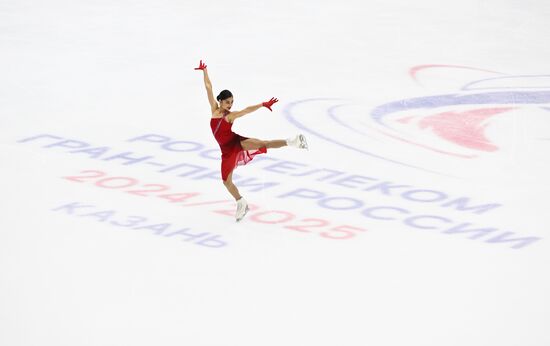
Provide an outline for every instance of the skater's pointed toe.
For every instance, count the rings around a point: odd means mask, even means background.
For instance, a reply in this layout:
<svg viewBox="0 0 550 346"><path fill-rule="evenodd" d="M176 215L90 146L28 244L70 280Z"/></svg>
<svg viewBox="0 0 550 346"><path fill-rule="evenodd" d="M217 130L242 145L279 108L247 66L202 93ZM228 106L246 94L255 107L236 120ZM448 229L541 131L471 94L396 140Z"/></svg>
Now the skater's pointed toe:
<svg viewBox="0 0 550 346"><path fill-rule="evenodd" d="M287 145L297 148L302 149L308 149L308 145L305 137L303 134L299 134L292 138L288 138L286 141Z"/></svg>

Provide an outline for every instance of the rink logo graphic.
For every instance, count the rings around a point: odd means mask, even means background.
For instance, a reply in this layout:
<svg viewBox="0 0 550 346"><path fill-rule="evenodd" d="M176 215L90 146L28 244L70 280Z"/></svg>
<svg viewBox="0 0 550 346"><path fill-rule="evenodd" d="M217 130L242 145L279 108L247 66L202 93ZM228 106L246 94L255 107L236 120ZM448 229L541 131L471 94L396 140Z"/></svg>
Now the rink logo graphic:
<svg viewBox="0 0 550 346"><path fill-rule="evenodd" d="M414 230L428 230L451 236L455 235L490 244L504 244L513 249L522 249L541 241L541 237L526 235L497 227L488 227L471 220L478 215L485 215L499 209L504 205L491 201L481 202L463 194L454 196L450 193L427 187L415 186L406 182L386 181L387 177L368 176L307 165L302 163L279 159L272 156L258 161L253 166L259 166L270 175L284 177L284 182L274 181L267 182L262 179L239 177L237 184L246 191L261 191L269 189L274 198L297 201L312 205L324 212L351 213L368 222L400 224ZM176 139L160 134L148 133L124 140L140 150L146 150L148 154L105 146L99 146L77 139L48 134L40 134L18 140L23 145L35 145L52 152L61 151L73 157L87 157L95 162L102 161L127 167L136 167L141 170L150 169L177 179L187 179L188 183L203 180L220 182L219 169L212 169L211 161L219 159L207 145L196 141ZM102 210L88 213L87 209L94 206L75 204L61 207L68 215L75 215L82 210L82 217L106 223L115 215L114 211ZM160 232L172 227L166 224L156 225L135 225L134 222L142 222L140 216L123 222L110 223L116 226L136 227ZM111 184L115 180L124 186L134 180L123 177L110 177L107 181L95 182L104 188L114 188ZM434 207L429 215L418 211L415 205L421 206L429 203ZM289 178L301 183L300 187L285 188ZM181 157L182 153L210 162L204 163ZM172 162L171 158L186 161ZM155 155L151 155L151 149L156 150ZM469 220L461 220L467 214ZM373 203L366 196L371 195Z"/></svg>
<svg viewBox="0 0 550 346"><path fill-rule="evenodd" d="M128 215L113 209L101 209L94 205L86 204L79 202L65 203L49 210L52 211L81 218L87 219L117 227L133 230L143 230L160 237L174 239L181 241L190 242L204 247L215 248L223 247L227 245L227 241L223 239L221 235L204 232L199 232L187 227L183 228L175 226L171 223L164 222L158 223L152 223L149 218L137 215Z"/></svg>
<svg viewBox="0 0 550 346"><path fill-rule="evenodd" d="M462 92L456 94L438 95L400 100L378 106L371 111L371 119L378 124L392 130L389 119L394 115L419 110L428 110L428 114L414 123L421 129L431 128L433 133L443 139L459 146L479 151L489 152L498 150L498 146L488 139L485 131L491 124L491 118L519 109L524 106L535 106L542 110L548 110L543 106L550 104L550 90L519 90L511 91L507 90L478 92L472 92L478 89L474 86L485 84L481 82L514 81L521 80L525 82L529 77L538 81L542 78L547 78L550 86L550 76L515 76L492 78L485 80L471 82L462 88ZM415 120L414 116L398 118L397 123L411 123ZM503 89L505 88L494 86L490 88L486 86L479 89ZM443 107L444 111L437 111ZM449 107L458 109L448 109Z"/></svg>
<svg viewBox="0 0 550 346"><path fill-rule="evenodd" d="M291 103L283 110L288 120L299 128L329 142L365 155L404 166L437 173L441 173L445 169L415 164L412 160L385 149L384 143L409 147L408 152L417 148L424 155L434 160L445 158L449 163L453 159L468 159L483 158L489 155L499 155L500 146L488 134L497 121L504 123L508 122L510 126L501 126L496 132L504 133L503 137L510 138L513 134L515 117L523 116L539 117L541 122L547 121L550 102L550 75L510 76L496 72L461 66L431 65L422 65L411 68L410 75L418 83L417 74L421 71L434 68L442 68L454 70L474 70L479 73L492 74L491 78L471 81L459 88L456 93L402 99L376 106L367 112L366 117L362 110L356 117L351 101L333 98L320 98L303 100ZM343 132L336 134L316 130L317 117L313 119L313 114L318 114L318 107L323 107L329 119L337 123ZM532 139L536 141L547 140L549 135L542 133ZM383 143L382 145L363 145L373 139Z"/></svg>

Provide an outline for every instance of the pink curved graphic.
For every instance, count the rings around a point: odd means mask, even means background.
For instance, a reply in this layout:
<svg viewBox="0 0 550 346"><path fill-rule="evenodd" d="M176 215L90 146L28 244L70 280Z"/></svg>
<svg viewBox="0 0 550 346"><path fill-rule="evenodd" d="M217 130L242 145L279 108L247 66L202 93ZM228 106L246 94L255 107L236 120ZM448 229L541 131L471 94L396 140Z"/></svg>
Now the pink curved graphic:
<svg viewBox="0 0 550 346"><path fill-rule="evenodd" d="M488 70L457 65L449 65L431 64L427 64L425 65L420 65L414 66L409 70L409 74L414 81L420 84L422 84L418 81L417 76L416 76L419 71L427 69L436 68L451 68L466 69L484 72L500 74L504 74L499 72Z"/></svg>
<svg viewBox="0 0 550 346"><path fill-rule="evenodd" d="M493 108L475 109L462 112L450 111L426 117L419 122L419 127L423 129L430 128L440 137L446 140L467 148L483 151L495 151L499 148L486 138L484 131L488 123L483 122L495 115L515 109L515 107L501 107L499 108Z"/></svg>

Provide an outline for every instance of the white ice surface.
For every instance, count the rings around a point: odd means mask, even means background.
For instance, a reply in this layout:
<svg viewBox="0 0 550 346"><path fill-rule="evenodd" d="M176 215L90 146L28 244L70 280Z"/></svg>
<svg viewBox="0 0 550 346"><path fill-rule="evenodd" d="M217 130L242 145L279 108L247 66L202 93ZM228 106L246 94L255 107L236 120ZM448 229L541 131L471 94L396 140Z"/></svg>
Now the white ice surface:
<svg viewBox="0 0 550 346"><path fill-rule="evenodd" d="M550 152L550 2L529 0L397 1L74 1L0 0L0 115L2 215L0 233L0 345L13 346L306 346L403 346L550 346L549 194ZM219 177L219 149L209 126L210 112L201 72L194 70L201 58L206 62L216 96L223 88L233 91L236 110L278 97L271 113L265 107L234 122L236 133L259 139L282 139L302 132L308 139L310 151L288 148L272 149L235 171L237 187L254 208L240 224L234 221L235 204ZM381 105L436 99L438 95L462 96L510 92L493 103L447 105L388 112L379 123L371 115ZM454 122L439 122L439 131L422 123L431 117L454 112ZM480 109L502 110L477 123L464 115ZM218 235L217 240L192 239L176 231L187 228L188 233ZM187 193L185 201L173 203L158 195ZM135 158L151 156L137 163L115 157L124 153ZM384 181L396 184L389 191L371 188ZM79 183L65 177L96 175ZM358 234L348 239L329 239L352 231ZM145 189L165 192L127 193ZM60 207L75 202L79 208ZM246 186L246 179L261 185ZM544 101L531 102L535 94Z"/></svg>

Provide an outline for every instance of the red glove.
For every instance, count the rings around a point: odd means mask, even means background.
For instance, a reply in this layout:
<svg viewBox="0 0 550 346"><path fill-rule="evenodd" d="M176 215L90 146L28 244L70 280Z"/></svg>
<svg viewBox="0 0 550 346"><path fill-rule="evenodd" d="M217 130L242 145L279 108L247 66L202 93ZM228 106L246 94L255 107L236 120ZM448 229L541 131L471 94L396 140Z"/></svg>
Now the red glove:
<svg viewBox="0 0 550 346"><path fill-rule="evenodd" d="M270 101L264 102L263 101L262 106L266 107L267 108L271 111L272 111L271 106L276 102L278 102L278 99L274 98L271 98Z"/></svg>
<svg viewBox="0 0 550 346"><path fill-rule="evenodd" d="M200 62L199 67L195 68L195 70L202 70L206 69L207 65L205 65L202 61L201 59Z"/></svg>

